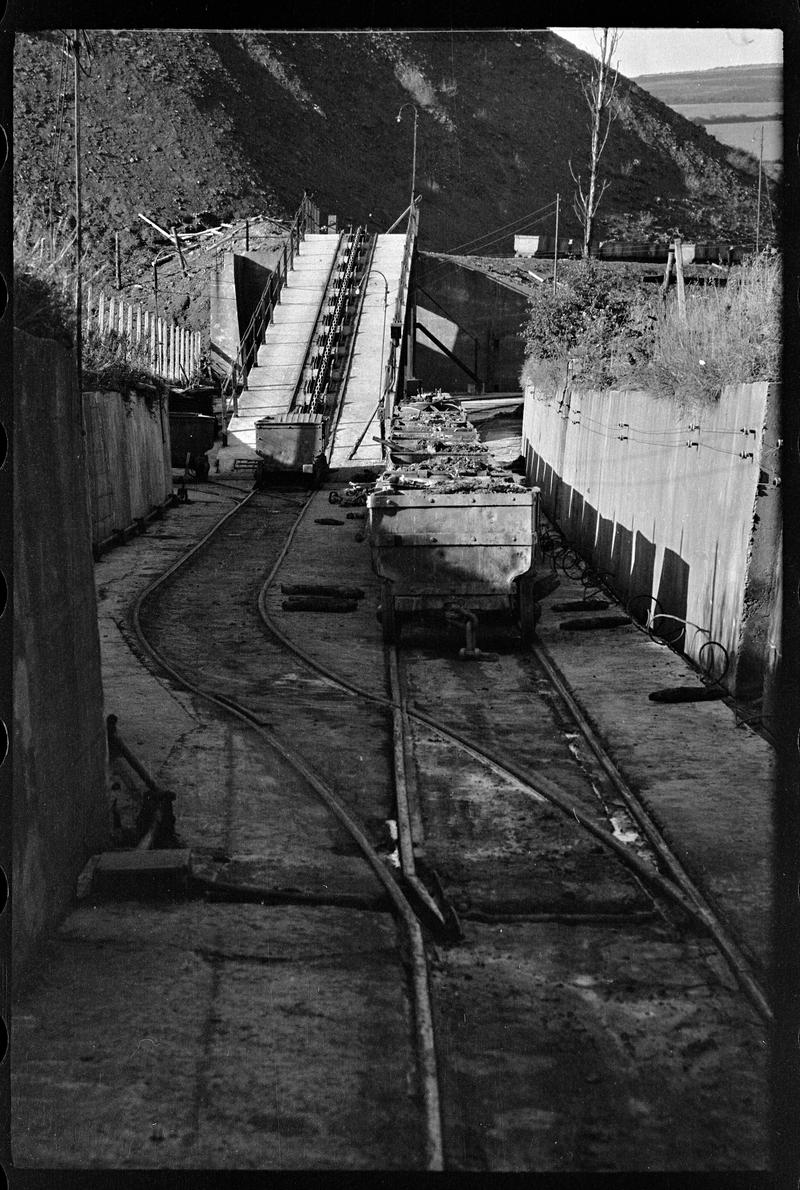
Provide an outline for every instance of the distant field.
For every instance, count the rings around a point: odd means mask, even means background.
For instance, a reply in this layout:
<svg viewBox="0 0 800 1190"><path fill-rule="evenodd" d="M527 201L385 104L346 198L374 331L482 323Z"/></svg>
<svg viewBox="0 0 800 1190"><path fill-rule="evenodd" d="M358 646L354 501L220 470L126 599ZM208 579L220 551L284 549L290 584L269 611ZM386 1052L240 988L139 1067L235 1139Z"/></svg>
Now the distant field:
<svg viewBox="0 0 800 1190"><path fill-rule="evenodd" d="M641 76L635 80L638 85L685 117L702 121L708 133L727 147L748 151L758 158L762 123L764 128L764 161L772 176L783 159L782 98L782 64L743 67L731 67L705 71Z"/></svg>
<svg viewBox="0 0 800 1190"><path fill-rule="evenodd" d="M770 103L782 107L782 64L776 64L722 68L704 71L680 72L640 76L634 80L642 88L671 106L701 103Z"/></svg>
<svg viewBox="0 0 800 1190"><path fill-rule="evenodd" d="M727 117L729 122L735 122L737 117L766 118L780 116L782 112L781 101L735 102L730 103L715 101L683 104L669 104L673 109L689 119L698 118L705 120L716 117Z"/></svg>
<svg viewBox="0 0 800 1190"><path fill-rule="evenodd" d="M761 123L739 123L733 122L708 125L707 131L722 143L731 147L745 150L758 157L760 149ZM781 121L764 122L764 163L783 161L783 130Z"/></svg>

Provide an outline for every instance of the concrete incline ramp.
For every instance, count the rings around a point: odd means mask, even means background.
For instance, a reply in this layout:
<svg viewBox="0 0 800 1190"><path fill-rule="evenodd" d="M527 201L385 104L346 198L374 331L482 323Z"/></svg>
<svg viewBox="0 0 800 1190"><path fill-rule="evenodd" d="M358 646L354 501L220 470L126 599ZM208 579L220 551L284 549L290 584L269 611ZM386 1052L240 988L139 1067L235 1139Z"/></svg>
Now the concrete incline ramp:
<svg viewBox="0 0 800 1190"><path fill-rule="evenodd" d="M254 366L248 376L248 388L239 395L237 415L228 424L228 446L220 451L220 468L227 471L235 458L254 458L255 442L255 423L264 416L287 412L302 371L309 343L317 322L320 307L340 242L339 235L309 234L302 240L291 271Z"/></svg>
<svg viewBox="0 0 800 1190"><path fill-rule="evenodd" d="M381 461L380 445L372 440L379 432L379 423L376 416L352 461L347 458L376 407L382 388L382 374L389 358L390 330L399 289L406 236L402 234L386 234L378 236L371 268L367 281L361 316L355 339L351 366L343 399L343 404L329 459L332 470L363 465L378 465Z"/></svg>

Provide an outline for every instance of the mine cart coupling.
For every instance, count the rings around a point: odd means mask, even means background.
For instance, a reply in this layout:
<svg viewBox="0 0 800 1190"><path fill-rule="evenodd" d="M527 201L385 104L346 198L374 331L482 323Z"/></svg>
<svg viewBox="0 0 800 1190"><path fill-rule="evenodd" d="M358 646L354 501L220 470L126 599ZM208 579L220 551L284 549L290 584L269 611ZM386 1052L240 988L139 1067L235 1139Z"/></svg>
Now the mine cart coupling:
<svg viewBox="0 0 800 1190"><path fill-rule="evenodd" d="M465 626L466 644L459 651L459 656L461 660L484 661L498 661L498 653L484 652L477 647L476 641L478 618L476 613L455 604L447 604L444 610L445 618L451 623Z"/></svg>

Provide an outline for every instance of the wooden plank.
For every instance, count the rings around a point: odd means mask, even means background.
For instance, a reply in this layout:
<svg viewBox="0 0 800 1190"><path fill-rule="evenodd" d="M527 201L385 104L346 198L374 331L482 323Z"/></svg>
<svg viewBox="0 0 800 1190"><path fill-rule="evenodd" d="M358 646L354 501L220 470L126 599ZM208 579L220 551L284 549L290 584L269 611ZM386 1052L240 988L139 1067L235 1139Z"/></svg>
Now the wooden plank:
<svg viewBox="0 0 800 1190"><path fill-rule="evenodd" d="M105 294L101 291L99 299L98 318L98 328L100 333L102 334L104 329L105 303Z"/></svg>
<svg viewBox="0 0 800 1190"><path fill-rule="evenodd" d="M167 231L142 213L138 213L138 217L147 223L167 239L171 244L173 241L172 235Z"/></svg>

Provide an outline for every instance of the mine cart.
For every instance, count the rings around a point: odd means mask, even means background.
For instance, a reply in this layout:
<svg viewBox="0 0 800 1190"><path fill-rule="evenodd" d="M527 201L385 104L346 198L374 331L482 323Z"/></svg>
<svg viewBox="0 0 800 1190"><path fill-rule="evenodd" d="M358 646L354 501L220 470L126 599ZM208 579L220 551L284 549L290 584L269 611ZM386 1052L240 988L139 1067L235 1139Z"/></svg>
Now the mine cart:
<svg viewBox="0 0 800 1190"><path fill-rule="evenodd" d="M184 467L188 455L190 459L190 465L194 468L195 464L205 460L206 453L213 446L216 430L215 420L212 416L195 412L169 412L169 419L171 454L171 462L174 467Z"/></svg>
<svg viewBox="0 0 800 1190"><path fill-rule="evenodd" d="M534 550L538 536L539 512L539 489L508 482L491 485L463 484L463 490L437 491L435 487L404 488L399 485L370 493L367 502L367 524L373 568L382 582L381 615L384 637L390 643L398 638L398 613L450 608L471 614L480 609L507 609L517 614L524 637L529 637L534 631L535 604L531 593Z"/></svg>
<svg viewBox="0 0 800 1190"><path fill-rule="evenodd" d="M324 413L288 412L280 415L264 417L255 423L256 437L256 451L261 461L256 468L256 481L260 483L266 482L272 474L289 472L302 473L315 481L321 478L327 470L326 448L328 431L328 417Z"/></svg>

